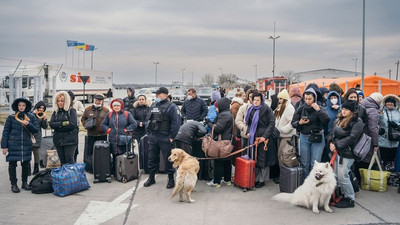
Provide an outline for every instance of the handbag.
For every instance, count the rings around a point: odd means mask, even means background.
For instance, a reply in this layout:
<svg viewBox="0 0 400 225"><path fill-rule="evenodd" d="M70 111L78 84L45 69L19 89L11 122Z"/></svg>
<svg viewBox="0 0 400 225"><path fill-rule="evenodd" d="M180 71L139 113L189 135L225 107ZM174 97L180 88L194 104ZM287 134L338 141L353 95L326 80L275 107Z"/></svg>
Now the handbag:
<svg viewBox="0 0 400 225"><path fill-rule="evenodd" d="M32 144L35 144L36 142L36 140L33 134L24 126L23 126L30 135L30 137Z"/></svg>
<svg viewBox="0 0 400 225"><path fill-rule="evenodd" d="M368 169L361 168L359 169L361 177L361 189L366 190L372 191L385 192L387 189L387 180L391 173L387 171L383 171L376 151L374 151L371 161L369 165ZM373 166L375 162L375 160L378 165L379 169L379 171L373 170L371 170L372 166Z"/></svg>
<svg viewBox="0 0 400 225"><path fill-rule="evenodd" d="M387 110L385 110L385 111L387 115L388 121L387 119L388 127L388 140L393 141L400 141L400 131L396 130L398 129L393 128L390 122L389 117Z"/></svg>
<svg viewBox="0 0 400 225"><path fill-rule="evenodd" d="M75 193L88 189L90 186L86 177L85 170L85 163L77 163L75 164L65 164L59 168L53 169L51 173L52 181L52 186L54 191L53 194L62 197Z"/></svg>
<svg viewBox="0 0 400 225"><path fill-rule="evenodd" d="M118 146L126 146L131 144L132 142L132 136L128 135L118 135Z"/></svg>
<svg viewBox="0 0 400 225"><path fill-rule="evenodd" d="M57 150L47 150L47 163L46 168L57 168L61 166L61 163L58 155Z"/></svg>
<svg viewBox="0 0 400 225"><path fill-rule="evenodd" d="M311 128L310 132L311 132L309 136L309 142L316 143L321 143L322 141L322 131L320 130L312 130Z"/></svg>
<svg viewBox="0 0 400 225"><path fill-rule="evenodd" d="M85 122L85 128L88 130L94 129L96 126L96 121L97 123L96 117L90 117L92 118L88 118Z"/></svg>
<svg viewBox="0 0 400 225"><path fill-rule="evenodd" d="M202 149L206 155L216 158L223 158L230 154L234 148L234 147L231 140L221 140L221 134L218 135L218 139L216 142L213 138L214 130L214 126L213 126L211 131L211 135L208 135L202 139Z"/></svg>
<svg viewBox="0 0 400 225"><path fill-rule="evenodd" d="M362 161L367 156L371 149L371 137L363 133L355 146L353 150L353 152L355 156L357 161Z"/></svg>

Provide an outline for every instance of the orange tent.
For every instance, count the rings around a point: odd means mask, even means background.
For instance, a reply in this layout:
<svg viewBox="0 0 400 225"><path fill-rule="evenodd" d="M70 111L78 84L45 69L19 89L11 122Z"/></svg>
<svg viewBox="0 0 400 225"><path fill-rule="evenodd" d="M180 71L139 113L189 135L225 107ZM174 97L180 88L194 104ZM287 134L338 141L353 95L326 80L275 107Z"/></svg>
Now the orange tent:
<svg viewBox="0 0 400 225"><path fill-rule="evenodd" d="M381 92L383 96L389 94L400 95L400 82L395 80L377 76L374 75L370 76L364 76L364 95L367 96L375 92L379 92L379 79L381 82ZM304 88L311 83L314 83L318 85L318 87L327 87L329 90L329 86L332 82L338 84L343 90L345 93L348 89L356 87L357 84L361 85L361 77L343 77L339 78L321 78L307 81L296 84L291 85L290 87L298 86L303 94Z"/></svg>

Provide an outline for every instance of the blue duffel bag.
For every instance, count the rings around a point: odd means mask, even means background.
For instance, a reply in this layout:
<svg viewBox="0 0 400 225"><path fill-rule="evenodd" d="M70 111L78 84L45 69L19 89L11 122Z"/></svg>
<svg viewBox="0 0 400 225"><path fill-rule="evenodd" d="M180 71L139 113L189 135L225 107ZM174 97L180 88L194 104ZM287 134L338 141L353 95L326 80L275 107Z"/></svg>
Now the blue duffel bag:
<svg viewBox="0 0 400 225"><path fill-rule="evenodd" d="M88 189L90 186L85 173L85 163L77 163L75 164L65 164L58 168L53 169L51 173L52 178L53 194L62 197L75 193Z"/></svg>

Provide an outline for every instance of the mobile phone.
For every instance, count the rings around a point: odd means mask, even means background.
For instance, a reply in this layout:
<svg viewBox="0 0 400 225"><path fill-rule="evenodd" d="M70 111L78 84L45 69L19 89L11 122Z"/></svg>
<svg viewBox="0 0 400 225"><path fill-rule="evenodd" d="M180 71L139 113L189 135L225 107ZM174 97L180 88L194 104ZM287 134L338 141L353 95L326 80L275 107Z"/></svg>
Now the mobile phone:
<svg viewBox="0 0 400 225"><path fill-rule="evenodd" d="M302 116L301 119L308 120L308 116Z"/></svg>

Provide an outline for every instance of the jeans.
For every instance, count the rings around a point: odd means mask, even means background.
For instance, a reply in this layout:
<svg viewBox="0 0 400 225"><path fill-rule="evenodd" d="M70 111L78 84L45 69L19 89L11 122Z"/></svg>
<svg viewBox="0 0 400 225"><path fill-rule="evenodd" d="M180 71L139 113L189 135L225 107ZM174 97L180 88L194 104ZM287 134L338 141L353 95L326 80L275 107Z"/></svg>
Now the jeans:
<svg viewBox="0 0 400 225"><path fill-rule="evenodd" d="M306 178L310 172L314 165L314 161L320 162L324 148L325 144L325 141L324 134L322 134L322 139L321 143L309 142L309 135L300 134L300 157L301 165L304 169L304 178Z"/></svg>
<svg viewBox="0 0 400 225"><path fill-rule="evenodd" d="M352 164L353 166L354 159L344 158L342 160L342 164L339 164L340 157L341 156L337 155L335 165L335 173L337 176L338 185L343 193L345 197L354 200L355 198L355 193L352 184L350 180L349 172L351 169Z"/></svg>

